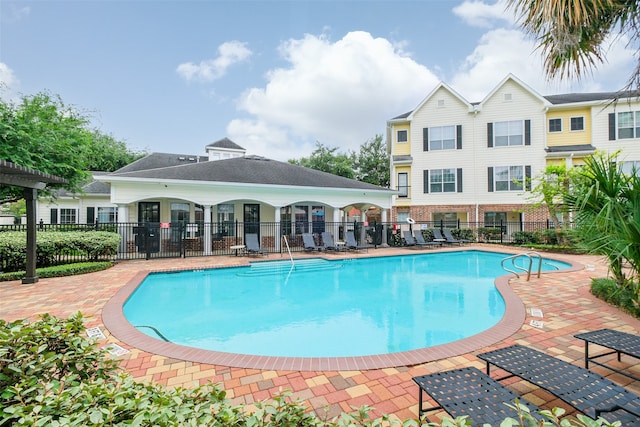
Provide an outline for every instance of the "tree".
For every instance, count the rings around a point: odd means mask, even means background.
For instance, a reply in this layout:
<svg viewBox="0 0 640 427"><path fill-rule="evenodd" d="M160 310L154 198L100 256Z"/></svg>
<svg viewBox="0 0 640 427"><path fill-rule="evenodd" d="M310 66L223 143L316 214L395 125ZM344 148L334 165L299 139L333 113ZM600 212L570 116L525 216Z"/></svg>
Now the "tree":
<svg viewBox="0 0 640 427"><path fill-rule="evenodd" d="M386 146L383 141L382 135L376 135L375 137L362 144L358 153L351 156L354 158L354 168L356 172L356 179L360 181L365 182L383 187L388 188L390 184L390 171L389 156Z"/></svg>
<svg viewBox="0 0 640 427"><path fill-rule="evenodd" d="M619 287L631 289L637 303L638 301L638 273L640 266L640 197L640 171L635 170L630 174L624 173L620 164L614 160L616 155L596 154L587 159L584 167L580 169L579 176L565 198L568 206L575 215L576 230L580 245L591 253L605 256L608 260L611 273Z"/></svg>
<svg viewBox="0 0 640 427"><path fill-rule="evenodd" d="M350 156L342 153L336 153L337 147L330 148L317 141L316 148L308 158L304 157L300 159L290 159L289 163L314 169L340 176L352 179L356 176L353 167L353 162Z"/></svg>
<svg viewBox="0 0 640 427"><path fill-rule="evenodd" d="M596 64L604 62L603 44L610 34L626 35L629 39L628 44L632 46L638 44L639 36L640 17L638 13L639 4L634 0L509 0L508 8L513 9L520 20L523 28L537 39L545 57L545 72L550 77L562 76L571 77L580 77L594 68ZM629 80L629 87L637 87L640 82L640 51L636 49L637 65Z"/></svg>
<svg viewBox="0 0 640 427"><path fill-rule="evenodd" d="M89 150L89 156L87 166L88 170L95 171L99 171L112 172L121 168L144 156L146 152L139 152L131 151L124 142L118 141L111 135L102 133L98 130L93 130L91 144Z"/></svg>

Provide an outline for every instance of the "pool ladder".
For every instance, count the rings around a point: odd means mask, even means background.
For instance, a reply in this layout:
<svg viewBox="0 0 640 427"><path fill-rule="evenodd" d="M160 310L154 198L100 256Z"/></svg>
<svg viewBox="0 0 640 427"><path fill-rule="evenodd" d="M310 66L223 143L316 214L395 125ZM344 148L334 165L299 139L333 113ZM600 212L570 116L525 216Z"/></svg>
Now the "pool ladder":
<svg viewBox="0 0 640 427"><path fill-rule="evenodd" d="M531 272L533 264L533 257L538 258L538 266L537 277L540 278L542 263L542 257L540 253L533 251L529 251L529 252L513 255L507 257L502 259L501 264L502 268L508 272L513 273L518 279L520 276L516 270L527 273L527 281L529 281L531 276ZM524 267L516 264L516 260L520 258L526 258L528 261L528 267ZM505 262L511 260L511 268L505 267Z"/></svg>

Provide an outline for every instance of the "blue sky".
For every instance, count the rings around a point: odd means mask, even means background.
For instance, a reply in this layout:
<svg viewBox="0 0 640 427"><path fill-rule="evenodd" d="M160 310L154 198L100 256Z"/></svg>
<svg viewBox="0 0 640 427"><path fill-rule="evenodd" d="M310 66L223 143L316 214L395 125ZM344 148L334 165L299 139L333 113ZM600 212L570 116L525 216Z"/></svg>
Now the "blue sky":
<svg viewBox="0 0 640 427"><path fill-rule="evenodd" d="M634 56L621 37L606 47L607 62L582 81L547 82L542 73L542 62L533 41L523 34L501 2L489 1L420 0L404 1L366 0L336 1L315 0L289 1L264 0L206 1L91 1L0 1L0 95L5 101L43 91L60 95L64 102L88 113L95 127L126 143L131 149L186 154L204 154L204 146L227 136L249 152L281 161L309 155L317 141L346 153L379 134L385 134L386 120L413 109L442 80L470 101L480 101L510 72L543 95L572 92L614 91L623 87L634 68Z"/></svg>

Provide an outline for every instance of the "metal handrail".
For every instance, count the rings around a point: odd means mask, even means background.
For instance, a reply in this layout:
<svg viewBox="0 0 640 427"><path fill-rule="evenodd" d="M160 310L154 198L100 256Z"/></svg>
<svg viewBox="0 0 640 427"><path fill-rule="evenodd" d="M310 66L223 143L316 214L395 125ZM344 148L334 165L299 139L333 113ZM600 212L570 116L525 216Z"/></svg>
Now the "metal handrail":
<svg viewBox="0 0 640 427"><path fill-rule="evenodd" d="M531 276L531 272L533 264L532 256L538 257L538 268L537 277L540 278L541 273L542 261L542 257L540 253L533 251L529 251L529 252L517 254L506 257L502 259L501 263L501 267L506 271L516 275L517 279L521 276L514 270L508 268L504 265L506 261L511 260L512 268L522 271L527 272L527 281L529 281ZM529 263L527 268L519 266L515 264L515 260L521 257L525 257L528 259Z"/></svg>
<svg viewBox="0 0 640 427"><path fill-rule="evenodd" d="M284 234L282 237L285 243L285 245L291 261L292 267L292 269L295 265L292 255L289 245L287 237Z"/></svg>

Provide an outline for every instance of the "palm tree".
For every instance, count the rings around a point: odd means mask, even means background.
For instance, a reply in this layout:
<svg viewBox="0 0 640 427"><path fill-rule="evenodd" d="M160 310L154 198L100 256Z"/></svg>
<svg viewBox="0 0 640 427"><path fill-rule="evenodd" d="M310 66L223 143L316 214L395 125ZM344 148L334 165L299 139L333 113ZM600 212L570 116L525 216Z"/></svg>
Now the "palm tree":
<svg viewBox="0 0 640 427"><path fill-rule="evenodd" d="M575 215L576 231L581 245L590 253L602 255L608 259L610 270L618 286L634 290L637 298L638 282L638 273L640 265L640 179L636 170L631 174L625 174L619 163L614 162L616 154L611 155L597 154L587 159L585 167L581 169L580 176L565 199L568 206Z"/></svg>
<svg viewBox="0 0 640 427"><path fill-rule="evenodd" d="M639 39L640 18L638 14L639 6L637 0L508 0L508 8L514 11L522 26L527 32L537 38L545 59L545 70L548 77L580 77L595 68L596 64L604 61L603 43L609 35L628 35L628 45L637 47ZM640 50L636 49L637 66L629 81L629 88L636 88L640 82Z"/></svg>

